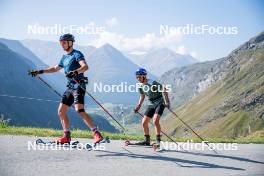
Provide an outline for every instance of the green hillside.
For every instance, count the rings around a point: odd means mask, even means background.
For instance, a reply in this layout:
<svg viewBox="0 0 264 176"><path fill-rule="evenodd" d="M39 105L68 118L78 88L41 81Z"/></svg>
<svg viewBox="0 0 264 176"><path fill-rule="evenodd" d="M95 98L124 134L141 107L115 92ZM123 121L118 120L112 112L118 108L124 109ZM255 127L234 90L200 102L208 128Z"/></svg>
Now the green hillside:
<svg viewBox="0 0 264 176"><path fill-rule="evenodd" d="M201 93L194 97L188 102L175 110L181 118L182 118L204 137L226 137L231 138L243 136L246 136L264 128L264 51L263 46L264 34L262 33L242 45L223 60L227 66L227 70L223 79L218 80ZM178 136L189 136L193 135L180 121L176 120L169 114L167 118L163 123L166 129L170 129L171 134Z"/></svg>

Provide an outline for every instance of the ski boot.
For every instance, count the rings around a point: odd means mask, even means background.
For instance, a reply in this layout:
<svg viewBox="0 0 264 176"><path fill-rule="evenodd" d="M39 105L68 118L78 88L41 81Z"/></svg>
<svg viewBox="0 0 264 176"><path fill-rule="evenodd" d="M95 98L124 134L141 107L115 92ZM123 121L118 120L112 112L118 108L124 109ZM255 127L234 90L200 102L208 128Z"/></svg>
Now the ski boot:
<svg viewBox="0 0 264 176"><path fill-rule="evenodd" d="M99 143L104 139L100 132L96 130L93 132L94 142L94 144L98 144Z"/></svg>
<svg viewBox="0 0 264 176"><path fill-rule="evenodd" d="M150 146L150 136L149 135L145 135L145 137L144 141L137 142L133 143L135 142L131 142L128 140L125 141L125 146L131 145L146 146Z"/></svg>
<svg viewBox="0 0 264 176"><path fill-rule="evenodd" d="M70 131L65 131L63 136L54 140L55 143L60 144L65 144L65 143L69 144L71 141L71 135Z"/></svg>
<svg viewBox="0 0 264 176"><path fill-rule="evenodd" d="M156 143L153 143L152 146L154 151L156 151L160 150L160 149L161 135L156 135Z"/></svg>
<svg viewBox="0 0 264 176"><path fill-rule="evenodd" d="M135 145L150 146L150 136L149 135L145 135L145 139L143 141L137 142L136 141Z"/></svg>

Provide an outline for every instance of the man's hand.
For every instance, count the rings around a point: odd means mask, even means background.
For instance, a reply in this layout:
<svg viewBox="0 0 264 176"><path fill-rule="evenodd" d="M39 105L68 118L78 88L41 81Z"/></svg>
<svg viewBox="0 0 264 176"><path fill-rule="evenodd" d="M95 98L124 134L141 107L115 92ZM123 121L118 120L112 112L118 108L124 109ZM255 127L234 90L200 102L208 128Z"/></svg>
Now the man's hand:
<svg viewBox="0 0 264 176"><path fill-rule="evenodd" d="M78 75L78 71L74 70L76 71L71 71L66 74L66 77L71 78L73 78Z"/></svg>
<svg viewBox="0 0 264 176"><path fill-rule="evenodd" d="M42 70L29 70L28 73L30 75L33 77L37 76L38 74L42 74L45 72Z"/></svg>
<svg viewBox="0 0 264 176"><path fill-rule="evenodd" d="M135 114L136 113L140 110L141 106L139 103L134 109Z"/></svg>

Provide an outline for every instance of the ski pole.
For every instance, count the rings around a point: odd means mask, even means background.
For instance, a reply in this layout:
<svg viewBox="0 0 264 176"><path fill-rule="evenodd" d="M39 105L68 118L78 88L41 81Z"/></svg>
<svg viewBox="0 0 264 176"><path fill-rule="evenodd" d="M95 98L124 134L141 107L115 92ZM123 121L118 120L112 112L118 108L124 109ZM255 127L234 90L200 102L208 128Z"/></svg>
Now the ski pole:
<svg viewBox="0 0 264 176"><path fill-rule="evenodd" d="M42 78L41 77L37 75L36 77L42 82L56 94L60 97L63 98L63 96L58 92L48 83ZM76 108L72 105L70 106L74 109ZM63 123L62 121L61 123Z"/></svg>
<svg viewBox="0 0 264 176"><path fill-rule="evenodd" d="M124 131L125 134L125 128L111 115L98 101L88 92L81 86L80 86L95 102L111 117ZM36 77L41 81L47 86L55 93L62 98L62 95L58 92L48 83L42 78L41 77L37 75ZM79 82L74 79L72 80L74 81L80 85Z"/></svg>
<svg viewBox="0 0 264 176"><path fill-rule="evenodd" d="M63 98L63 96L57 91L48 83L42 78L41 77L37 75L36 77L47 86L49 87L47 88L49 88L56 94L60 97ZM71 107L74 109L76 108L72 105Z"/></svg>
<svg viewBox="0 0 264 176"><path fill-rule="evenodd" d="M83 90L85 90L85 91L98 105L102 107L105 112L111 117L121 126L125 133L125 128L120 124L117 122L119 121L116 121L114 117L100 104L97 100L82 87L80 86ZM52 91L62 98L62 95L54 89L51 85L47 83L44 79L37 75L37 78L50 88ZM78 82L77 83L80 85ZM74 108L73 105L72 107Z"/></svg>
<svg viewBox="0 0 264 176"><path fill-rule="evenodd" d="M105 109L100 102L97 101L85 88L83 88L77 80L73 78L72 80L80 86L80 88L84 90L89 97L93 99L95 103L103 109L115 122L122 128L124 133L125 133L126 129L111 115L108 110Z"/></svg>
<svg viewBox="0 0 264 176"><path fill-rule="evenodd" d="M44 80L44 79L37 75L36 77L46 85L54 92L59 96L62 98L62 95L58 92Z"/></svg>
<svg viewBox="0 0 264 176"><path fill-rule="evenodd" d="M185 151L181 146L182 145L178 145L180 144L178 143L168 135L164 132L161 130L161 133L164 135L173 142ZM143 118L144 118L143 114L139 113L141 112L136 112ZM152 121L151 123L153 125L154 125Z"/></svg>
<svg viewBox="0 0 264 176"><path fill-rule="evenodd" d="M186 126L201 140L202 141L210 148L211 148L211 147L207 141L206 141L197 133L184 121L173 111L169 108L166 108L177 118ZM216 153L217 153L214 149L212 150Z"/></svg>

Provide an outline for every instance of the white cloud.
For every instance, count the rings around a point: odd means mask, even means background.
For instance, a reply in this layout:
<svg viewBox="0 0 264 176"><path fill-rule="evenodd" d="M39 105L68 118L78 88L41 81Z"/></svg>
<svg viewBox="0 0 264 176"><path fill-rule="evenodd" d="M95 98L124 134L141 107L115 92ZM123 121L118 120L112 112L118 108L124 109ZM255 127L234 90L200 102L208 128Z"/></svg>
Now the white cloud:
<svg viewBox="0 0 264 176"><path fill-rule="evenodd" d="M189 54L194 58L197 58L197 52L194 51Z"/></svg>
<svg viewBox="0 0 264 176"><path fill-rule="evenodd" d="M117 18L115 17L110 18L112 19L107 19L106 22L105 22L107 26L112 27L118 25L118 23L119 23Z"/></svg>
<svg viewBox="0 0 264 176"><path fill-rule="evenodd" d="M175 52L179 54L184 55L186 54L186 50L185 46L180 46L176 48Z"/></svg>
<svg viewBox="0 0 264 176"><path fill-rule="evenodd" d="M179 54L183 55L187 55L188 54L192 56L192 57L197 59L197 52L195 51L191 51L193 52L188 51L185 46L181 45L182 46L178 46L174 51Z"/></svg>
<svg viewBox="0 0 264 176"><path fill-rule="evenodd" d="M178 33L171 33L167 35L163 35L159 36L154 33L147 33L142 36L138 37L128 37L124 35L115 33L113 32L106 31L104 32L99 34L98 38L97 38L89 43L97 47L99 47L106 43L108 43L119 49L123 51L133 51L138 50L142 51L147 51L154 48L159 48L177 46L177 43L182 40L182 35Z"/></svg>
<svg viewBox="0 0 264 176"><path fill-rule="evenodd" d="M128 54L135 55L143 55L148 53L145 51L133 51Z"/></svg>

